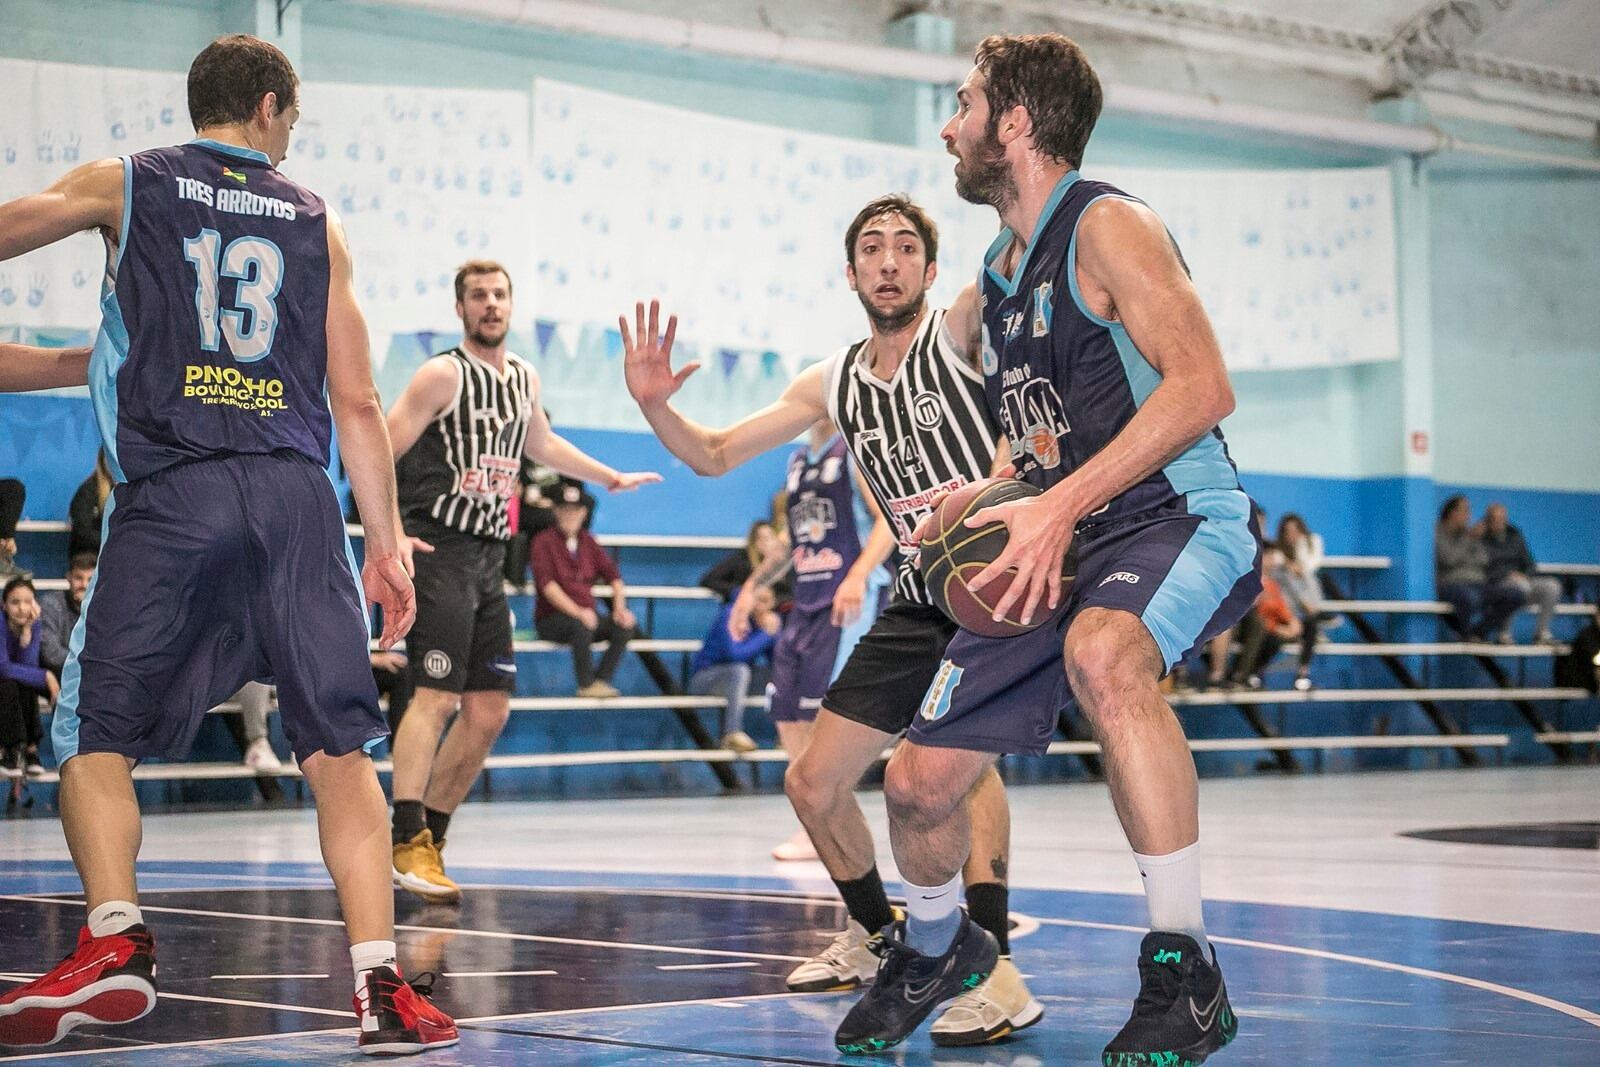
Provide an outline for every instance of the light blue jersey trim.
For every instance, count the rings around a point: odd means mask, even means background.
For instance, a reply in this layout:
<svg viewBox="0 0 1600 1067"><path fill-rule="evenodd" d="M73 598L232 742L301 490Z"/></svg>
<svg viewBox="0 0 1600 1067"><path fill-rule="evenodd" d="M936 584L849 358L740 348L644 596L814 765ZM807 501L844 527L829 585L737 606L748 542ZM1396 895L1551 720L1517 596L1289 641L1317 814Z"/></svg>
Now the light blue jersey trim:
<svg viewBox="0 0 1600 1067"><path fill-rule="evenodd" d="M985 271L1008 297L1016 294L1020 280L1025 276L1033 248L1038 244L1038 238L1050 220L1071 187L1082 178L1078 170L1072 170L1063 175L1048 198L1034 227L1032 240L1027 244L1015 269L1008 280L992 267L997 258L1015 238L1014 232L1008 228L1002 230L990 246L985 255Z"/></svg>
<svg viewBox="0 0 1600 1067"><path fill-rule="evenodd" d="M129 354L130 338L116 293L117 280L129 240L133 200L132 178L133 166L131 157L123 157L124 206L118 246L105 274L101 299L102 322L92 350L88 376L88 382L94 414L113 479L118 483L126 481L117 450L118 403L116 383L118 375Z"/></svg>
<svg viewBox="0 0 1600 1067"><path fill-rule="evenodd" d="M1254 570L1257 547L1250 530L1251 502L1241 489L1210 489L1187 494L1188 512L1204 517L1141 614L1141 619L1159 647L1169 671L1196 642L1240 580Z"/></svg>
<svg viewBox="0 0 1600 1067"><path fill-rule="evenodd" d="M354 554L352 544L347 527L343 533L346 560L354 581L358 602L364 606L366 602L358 564ZM325 468L323 472L333 490L336 508L338 500L338 487L333 478L331 471ZM367 617L367 626L370 637L371 619Z"/></svg>
<svg viewBox="0 0 1600 1067"><path fill-rule="evenodd" d="M1070 292L1075 305L1083 316L1108 331L1114 343L1136 406L1141 407L1162 380L1161 374L1143 355L1121 322L1105 319L1093 313L1088 307L1079 288L1076 271L1076 245L1078 234L1076 224L1068 248L1065 266ZM1214 434L1207 433L1162 469L1176 493L1183 494L1208 489L1225 489L1238 487L1237 473L1228 459L1222 444ZM1086 205L1078 223L1093 205L1103 199L1114 198L1140 203L1136 198L1109 192L1096 197Z"/></svg>
<svg viewBox="0 0 1600 1067"><path fill-rule="evenodd" d="M223 143L212 139L197 138L192 140L188 144L207 148L242 159L264 163L271 166L271 161L265 153L256 150Z"/></svg>
<svg viewBox="0 0 1600 1067"><path fill-rule="evenodd" d="M80 658L83 650L91 605L100 577L98 568L91 578L80 612L69 639L68 657L62 671L61 686L51 727L52 744L58 768L78 753L80 720L78 713L81 689L81 673ZM115 493L107 497L102 518L102 548L109 539L109 526L115 506Z"/></svg>

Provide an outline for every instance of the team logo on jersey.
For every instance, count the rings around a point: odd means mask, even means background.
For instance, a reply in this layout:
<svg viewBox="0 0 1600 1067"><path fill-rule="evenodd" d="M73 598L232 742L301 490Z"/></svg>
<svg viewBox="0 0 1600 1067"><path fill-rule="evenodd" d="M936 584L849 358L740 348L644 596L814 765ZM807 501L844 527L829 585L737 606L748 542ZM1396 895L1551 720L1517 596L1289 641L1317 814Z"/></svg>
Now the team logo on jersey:
<svg viewBox="0 0 1600 1067"><path fill-rule="evenodd" d="M1005 315L1003 321L1005 337L1007 341L1014 339L1019 335L1025 315L1024 311L1020 310Z"/></svg>
<svg viewBox="0 0 1600 1067"><path fill-rule="evenodd" d="M828 532L837 527L837 514L832 501L822 497L810 496L799 501L789 508L791 527L797 540L809 544L817 544L824 540Z"/></svg>
<svg viewBox="0 0 1600 1067"><path fill-rule="evenodd" d="M987 377L992 376L999 371L999 358L992 344L987 324L982 326L981 347L981 371Z"/></svg>
<svg viewBox="0 0 1600 1067"><path fill-rule="evenodd" d="M1108 576L1099 584L1102 586L1115 582L1124 582L1130 584L1138 584L1140 580L1140 576L1134 573L1125 571L1119 571Z"/></svg>
<svg viewBox="0 0 1600 1067"><path fill-rule="evenodd" d="M452 661L448 654L439 650L433 650L426 653L423 659L423 667L426 674L430 677L436 679L445 679L452 671Z"/></svg>
<svg viewBox="0 0 1600 1067"><path fill-rule="evenodd" d="M245 173L235 171L225 166L222 169L222 177L231 179L242 185L247 184L247 177Z"/></svg>
<svg viewBox="0 0 1600 1067"><path fill-rule="evenodd" d="M914 417L918 425L925 430L933 430L943 422L943 410L938 394L931 391L925 391L916 395L913 402Z"/></svg>
<svg viewBox="0 0 1600 1067"><path fill-rule="evenodd" d="M1050 281L1044 281L1033 292L1033 309L1032 336L1038 338L1047 336L1051 328L1053 285Z"/></svg>
<svg viewBox="0 0 1600 1067"><path fill-rule="evenodd" d="M1030 457L1040 468L1052 470L1061 466L1061 456L1059 438L1070 431L1059 396L1049 379L1030 377L1030 368L1022 367L1007 373L1000 406L1003 426L1010 441L1013 460L1020 465L1024 457Z"/></svg>
<svg viewBox="0 0 1600 1067"><path fill-rule="evenodd" d="M964 669L946 658L942 663L938 672L926 694L920 710L921 717L928 721L937 721L949 712L954 691L960 683Z"/></svg>

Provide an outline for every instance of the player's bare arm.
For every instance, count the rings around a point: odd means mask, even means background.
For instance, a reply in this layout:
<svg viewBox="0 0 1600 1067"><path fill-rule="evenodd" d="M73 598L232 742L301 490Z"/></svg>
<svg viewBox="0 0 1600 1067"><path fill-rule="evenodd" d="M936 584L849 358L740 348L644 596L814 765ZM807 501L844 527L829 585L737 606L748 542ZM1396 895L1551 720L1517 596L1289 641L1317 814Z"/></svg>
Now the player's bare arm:
<svg viewBox="0 0 1600 1067"><path fill-rule="evenodd" d="M87 347L54 349L22 344L0 343L0 392L18 392L86 385L91 350Z"/></svg>
<svg viewBox="0 0 1600 1067"><path fill-rule="evenodd" d="M99 229L115 240L122 223L124 184L122 159L114 157L89 163L75 169L42 192L13 200L0 206L0 261L7 260L53 243L81 231Z"/></svg>
<svg viewBox="0 0 1600 1067"><path fill-rule="evenodd" d="M446 356L435 356L426 361L413 377L386 416L387 431L394 454L398 459L409 452L428 425L443 414L454 401L460 384L460 373L456 361Z"/></svg>
<svg viewBox="0 0 1600 1067"><path fill-rule="evenodd" d="M944 327L959 350L963 352L972 367L978 368L981 356L981 311L979 290L975 281L964 287L946 311L944 319Z"/></svg>
<svg viewBox="0 0 1600 1067"><path fill-rule="evenodd" d="M689 420L671 406L670 399L700 364L691 363L674 372L670 358L676 330L676 315L669 318L664 336L659 329L659 301L651 301L647 320L644 303L638 303L632 330L625 316L618 318L625 349L625 373L628 389L657 436L671 452L702 476L719 477L760 453L790 442L827 413L823 364L815 364L799 373L775 402L728 427L712 429Z"/></svg>
<svg viewBox="0 0 1600 1067"><path fill-rule="evenodd" d="M1092 206L1081 218L1077 240L1078 282L1089 309L1101 317L1122 322L1134 343L1163 379L1112 443L1044 495L979 511L967 520L970 527L1003 520L1009 528L1008 548L970 583L976 590L1014 566L1018 575L996 606L996 619L1023 597L1025 621L1046 596L1051 610L1061 603L1061 563L1077 522L1179 455L1233 411L1234 399L1218 343L1197 294L1160 219L1148 207L1120 198L1108 198Z"/></svg>
<svg viewBox="0 0 1600 1067"><path fill-rule="evenodd" d="M542 409L536 403L531 412L524 450L526 456L564 475L605 486L612 493L632 491L643 485L660 482L662 478L658 472L620 472L590 456L553 431Z"/></svg>
<svg viewBox="0 0 1600 1067"><path fill-rule="evenodd" d="M415 619L415 594L398 546L400 536L393 457L382 406L372 375L367 327L355 296L350 253L340 224L330 208L328 220L328 236L330 279L327 318L327 383L330 410L337 430L343 459L365 532L365 560L362 579L366 597L383 608L382 648L390 648L406 635Z"/></svg>

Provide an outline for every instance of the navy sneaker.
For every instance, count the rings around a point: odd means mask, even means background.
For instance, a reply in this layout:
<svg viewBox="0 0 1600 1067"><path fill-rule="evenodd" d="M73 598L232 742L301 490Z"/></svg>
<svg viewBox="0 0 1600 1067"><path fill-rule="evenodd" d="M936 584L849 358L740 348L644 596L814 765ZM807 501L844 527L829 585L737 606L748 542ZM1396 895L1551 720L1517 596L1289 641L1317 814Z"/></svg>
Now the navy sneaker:
<svg viewBox="0 0 1600 1067"><path fill-rule="evenodd" d="M889 924L868 946L880 960L875 981L838 1027L835 1040L838 1051L848 1054L878 1053L893 1048L913 1032L940 1003L981 986L999 960L998 946L993 936L961 913L961 925L950 948L938 958L924 955L905 944L905 921Z"/></svg>
<svg viewBox="0 0 1600 1067"><path fill-rule="evenodd" d="M1183 934L1151 931L1142 941L1138 965L1142 985L1129 1020L1103 1052L1102 1067L1194 1067L1235 1038L1239 1021L1230 1006L1214 949L1209 963L1195 940Z"/></svg>

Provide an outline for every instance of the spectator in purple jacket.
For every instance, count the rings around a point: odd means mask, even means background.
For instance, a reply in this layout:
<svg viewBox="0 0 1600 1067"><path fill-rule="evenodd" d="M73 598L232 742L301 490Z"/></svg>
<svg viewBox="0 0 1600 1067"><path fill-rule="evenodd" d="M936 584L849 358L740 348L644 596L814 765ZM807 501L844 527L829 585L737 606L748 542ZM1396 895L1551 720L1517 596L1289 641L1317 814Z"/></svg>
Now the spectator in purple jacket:
<svg viewBox="0 0 1600 1067"><path fill-rule="evenodd" d="M4 586L3 605L5 620L4 642L0 642L0 770L7 778L42 774L38 746L42 734L38 706L39 697L47 697L53 704L59 693L59 679L40 666L41 628L39 624L40 610L33 583L24 576L11 578Z"/></svg>

